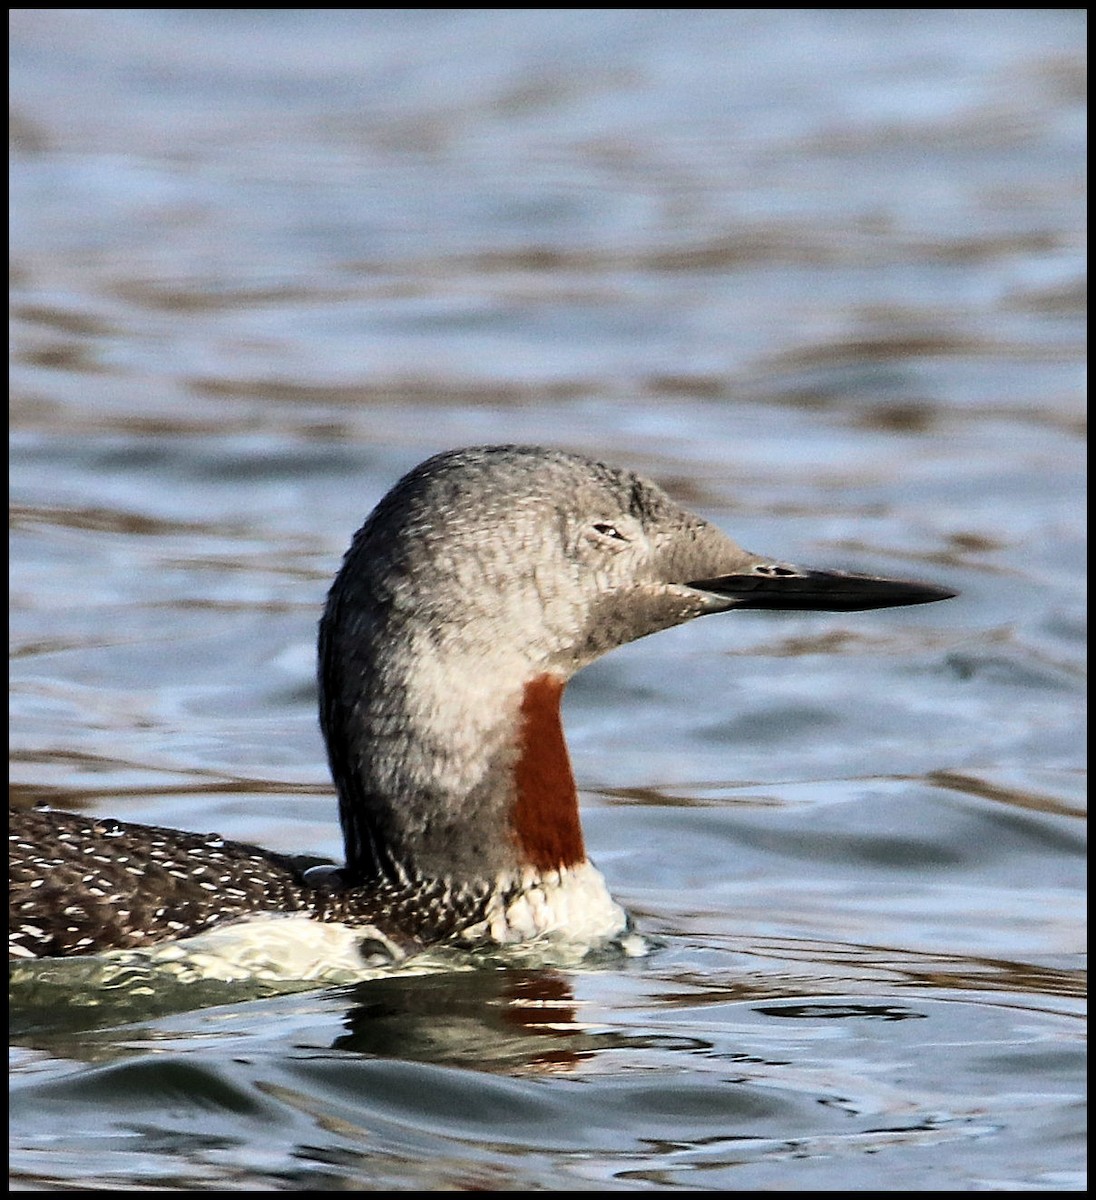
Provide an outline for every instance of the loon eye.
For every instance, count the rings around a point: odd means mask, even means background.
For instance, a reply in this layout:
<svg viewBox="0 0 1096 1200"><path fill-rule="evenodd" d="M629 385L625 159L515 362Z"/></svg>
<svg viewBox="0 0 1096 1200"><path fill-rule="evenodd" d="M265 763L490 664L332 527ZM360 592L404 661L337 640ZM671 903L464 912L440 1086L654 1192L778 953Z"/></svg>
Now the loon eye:
<svg viewBox="0 0 1096 1200"><path fill-rule="evenodd" d="M628 539L613 523L602 521L598 521L593 523L591 527L595 532L603 537L609 538L626 543Z"/></svg>

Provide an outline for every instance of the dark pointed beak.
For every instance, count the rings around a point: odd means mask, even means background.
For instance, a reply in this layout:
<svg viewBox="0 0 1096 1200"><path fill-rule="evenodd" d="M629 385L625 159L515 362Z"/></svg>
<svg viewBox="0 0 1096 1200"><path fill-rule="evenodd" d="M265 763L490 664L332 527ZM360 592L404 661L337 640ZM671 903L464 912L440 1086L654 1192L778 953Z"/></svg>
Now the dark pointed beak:
<svg viewBox="0 0 1096 1200"><path fill-rule="evenodd" d="M776 564L755 566L750 572L688 582L687 586L715 597L727 598L726 608L844 612L930 603L954 597L958 593L932 584L826 571L817 571Z"/></svg>

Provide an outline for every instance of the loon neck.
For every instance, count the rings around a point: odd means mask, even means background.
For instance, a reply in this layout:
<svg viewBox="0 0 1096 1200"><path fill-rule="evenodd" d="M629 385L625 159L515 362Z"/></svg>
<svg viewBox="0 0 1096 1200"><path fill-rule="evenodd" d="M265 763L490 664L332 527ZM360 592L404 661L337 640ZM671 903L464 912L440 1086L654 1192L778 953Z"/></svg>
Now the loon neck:
<svg viewBox="0 0 1096 1200"><path fill-rule="evenodd" d="M338 797L346 854L345 882L352 886L385 880L485 894L586 863L576 789L562 728L560 708L566 677L510 658L507 662L454 652L426 637L388 637L389 630L363 628L361 608L355 615L352 640L337 608L329 608L321 627L321 720Z"/></svg>

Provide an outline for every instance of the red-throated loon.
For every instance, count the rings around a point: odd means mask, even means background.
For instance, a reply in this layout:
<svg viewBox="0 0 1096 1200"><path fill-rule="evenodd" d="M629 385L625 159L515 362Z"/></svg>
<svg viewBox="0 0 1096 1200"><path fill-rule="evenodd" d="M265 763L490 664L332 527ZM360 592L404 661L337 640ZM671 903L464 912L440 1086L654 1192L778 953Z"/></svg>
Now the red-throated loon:
<svg viewBox="0 0 1096 1200"><path fill-rule="evenodd" d="M11 813L11 957L56 957L152 947L262 916L300 915L318 943L328 923L350 930L365 959L379 949L395 958L434 944L491 945L551 937L597 943L622 935L628 920L586 857L575 786L559 718L563 686L576 672L614 647L706 614L744 609L850 611L933 602L955 594L932 584L803 569L745 551L706 521L682 509L654 484L634 474L577 455L538 447L490 446L441 453L415 468L392 488L358 531L330 590L319 630L320 719L337 794L346 862L339 868L201 834L40 809Z"/></svg>

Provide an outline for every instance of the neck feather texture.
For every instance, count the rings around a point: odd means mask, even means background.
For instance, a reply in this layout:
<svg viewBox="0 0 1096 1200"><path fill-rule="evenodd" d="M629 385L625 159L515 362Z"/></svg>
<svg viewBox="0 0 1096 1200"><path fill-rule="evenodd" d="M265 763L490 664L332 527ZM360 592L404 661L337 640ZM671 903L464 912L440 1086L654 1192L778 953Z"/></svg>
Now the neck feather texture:
<svg viewBox="0 0 1096 1200"><path fill-rule="evenodd" d="M583 862L586 858L579 813L577 793L562 729L560 706L565 681L556 676L546 674L534 678L525 685L521 707L519 754L514 770L515 798L511 812L512 828L523 863L540 871L567 868Z"/></svg>

